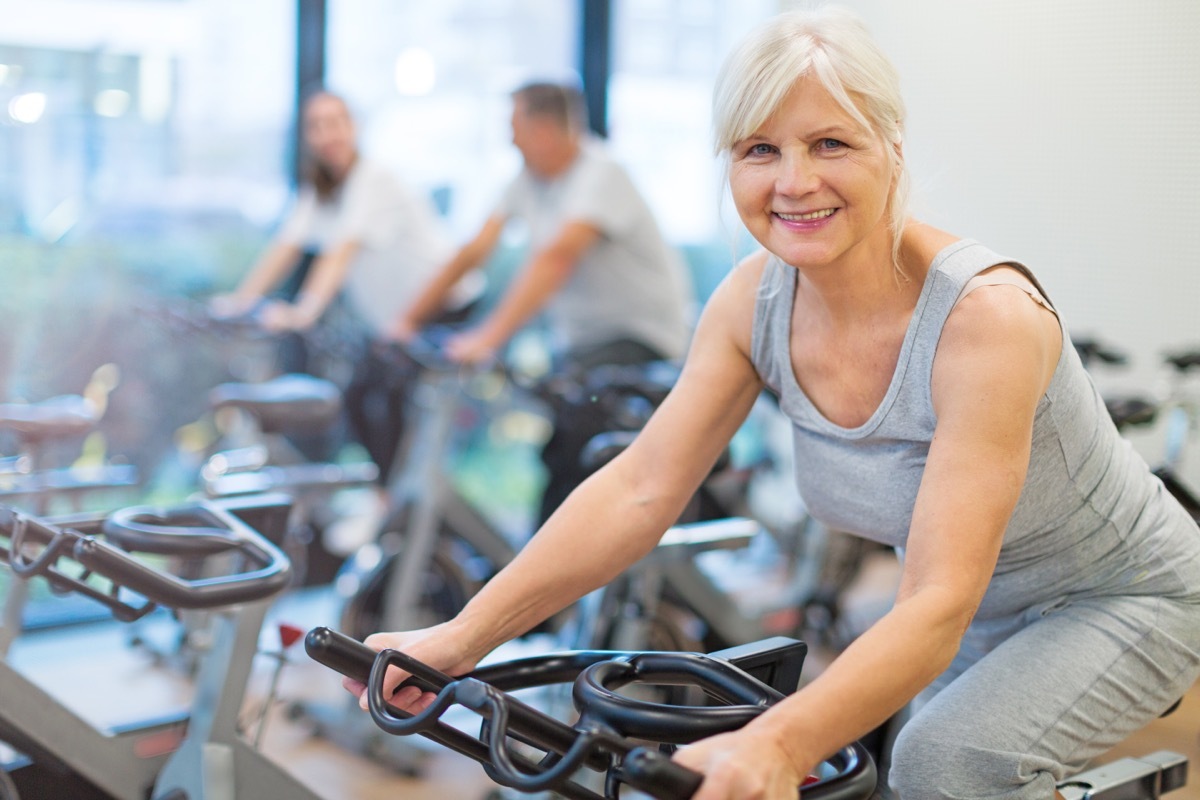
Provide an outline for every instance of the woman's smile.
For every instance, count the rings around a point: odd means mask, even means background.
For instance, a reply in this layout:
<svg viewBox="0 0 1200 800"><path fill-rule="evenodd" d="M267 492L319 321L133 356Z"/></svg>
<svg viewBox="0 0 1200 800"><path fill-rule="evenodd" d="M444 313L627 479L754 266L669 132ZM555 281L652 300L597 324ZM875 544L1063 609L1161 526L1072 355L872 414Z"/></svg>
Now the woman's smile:
<svg viewBox="0 0 1200 800"><path fill-rule="evenodd" d="M777 211L773 212L777 218L785 222L790 223L818 222L828 218L837 212L837 208L826 208L820 210L809 212L785 212Z"/></svg>

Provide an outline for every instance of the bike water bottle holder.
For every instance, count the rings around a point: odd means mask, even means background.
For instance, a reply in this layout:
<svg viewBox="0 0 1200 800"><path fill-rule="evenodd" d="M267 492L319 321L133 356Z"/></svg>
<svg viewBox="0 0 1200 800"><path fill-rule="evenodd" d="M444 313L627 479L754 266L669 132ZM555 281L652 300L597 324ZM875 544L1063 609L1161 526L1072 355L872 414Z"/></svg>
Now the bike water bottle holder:
<svg viewBox="0 0 1200 800"><path fill-rule="evenodd" d="M396 650L374 651L355 640L327 628L315 628L306 636L306 650L313 659L366 685L369 712L377 727L392 735L420 734L481 763L487 775L499 784L527 792L554 791L566 797L590 800L619 797L622 784L662 800L692 797L702 776L671 761L669 753L675 746L741 727L785 696L727 660L697 653L582 651L537 656L484 667L456 680ZM842 750L823 765L823 774L803 789L807 800L852 800L871 797L876 785L875 767L866 750L856 744ZM509 692L571 681L579 720L571 726L513 697ZM412 674L405 683L437 695L431 705L414 716L389 705L383 693L384 675L393 666ZM699 687L715 704L704 706L671 705L639 699L616 690L636 684ZM444 714L458 704L482 718L478 737L443 722ZM603 774L604 795L598 794L574 778L584 768ZM536 760L526 753L530 747L543 755Z"/></svg>

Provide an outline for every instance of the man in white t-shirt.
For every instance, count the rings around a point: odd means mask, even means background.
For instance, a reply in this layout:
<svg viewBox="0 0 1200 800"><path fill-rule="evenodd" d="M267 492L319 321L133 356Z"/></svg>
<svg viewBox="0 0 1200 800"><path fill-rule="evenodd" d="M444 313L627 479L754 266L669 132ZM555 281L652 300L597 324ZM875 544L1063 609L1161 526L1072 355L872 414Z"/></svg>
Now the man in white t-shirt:
<svg viewBox="0 0 1200 800"><path fill-rule="evenodd" d="M529 256L493 308L478 324L447 341L447 354L463 363L492 358L511 336L544 311L557 361L577 369L682 357L689 337L694 299L681 259L664 239L649 208L623 167L611 159L598 143L587 139L583 98L575 88L548 83L530 83L513 92L512 138L525 163L480 231L449 260L393 325L392 335L403 340L434 316L452 286L489 258L509 221L520 220L528 228ZM579 452L590 436L601 431L604 422L584 408L560 414L542 456L550 473L541 513L543 520L583 477L578 464Z"/></svg>

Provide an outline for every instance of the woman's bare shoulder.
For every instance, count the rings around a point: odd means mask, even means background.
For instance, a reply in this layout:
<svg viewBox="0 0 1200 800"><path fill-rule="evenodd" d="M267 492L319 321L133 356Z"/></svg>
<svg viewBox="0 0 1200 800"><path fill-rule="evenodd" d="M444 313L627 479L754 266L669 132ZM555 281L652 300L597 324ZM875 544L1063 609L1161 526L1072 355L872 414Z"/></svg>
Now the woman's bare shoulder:
<svg viewBox="0 0 1200 800"><path fill-rule="evenodd" d="M728 284L731 291L741 296L748 292L752 294L757 291L760 284L770 256L767 250L758 250L742 258L734 267L723 283Z"/></svg>

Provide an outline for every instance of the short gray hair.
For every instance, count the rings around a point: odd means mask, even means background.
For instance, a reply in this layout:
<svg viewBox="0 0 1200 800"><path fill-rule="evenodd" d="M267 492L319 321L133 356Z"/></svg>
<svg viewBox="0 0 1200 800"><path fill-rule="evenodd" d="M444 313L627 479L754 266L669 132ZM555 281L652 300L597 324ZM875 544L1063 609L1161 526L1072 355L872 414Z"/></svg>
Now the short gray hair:
<svg viewBox="0 0 1200 800"><path fill-rule="evenodd" d="M513 91L511 97L523 101L526 114L549 118L565 130L579 132L586 129L588 123L586 105L582 92L576 87L562 83L543 81L535 81L524 84Z"/></svg>

